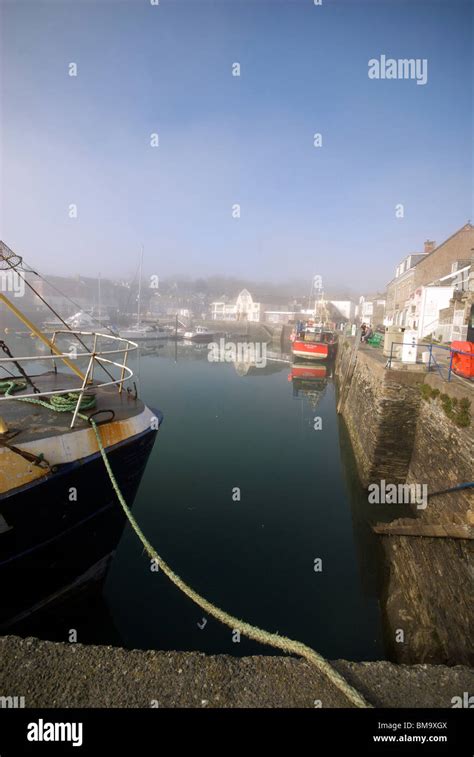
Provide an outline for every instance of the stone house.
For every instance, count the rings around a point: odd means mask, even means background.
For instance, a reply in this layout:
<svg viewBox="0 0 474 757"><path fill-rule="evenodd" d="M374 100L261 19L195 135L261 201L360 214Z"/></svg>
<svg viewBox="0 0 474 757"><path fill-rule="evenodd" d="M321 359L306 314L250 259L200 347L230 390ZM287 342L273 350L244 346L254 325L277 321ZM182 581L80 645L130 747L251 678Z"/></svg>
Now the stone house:
<svg viewBox="0 0 474 757"><path fill-rule="evenodd" d="M406 256L397 266L395 276L387 286L386 302L385 325L395 325L406 326L409 309L407 304L411 295L414 291L416 287L415 282L415 269L425 256L431 252L434 247L435 243L428 239L425 243L425 248L423 253L412 253Z"/></svg>
<svg viewBox="0 0 474 757"><path fill-rule="evenodd" d="M408 256L397 267L395 278L388 284L385 325L399 325L417 331L419 339L430 335L443 341L448 341L466 334L472 296L469 292L470 273L472 269L472 255L474 248L474 226L469 222L462 227L438 246L429 239L425 244L424 252Z"/></svg>

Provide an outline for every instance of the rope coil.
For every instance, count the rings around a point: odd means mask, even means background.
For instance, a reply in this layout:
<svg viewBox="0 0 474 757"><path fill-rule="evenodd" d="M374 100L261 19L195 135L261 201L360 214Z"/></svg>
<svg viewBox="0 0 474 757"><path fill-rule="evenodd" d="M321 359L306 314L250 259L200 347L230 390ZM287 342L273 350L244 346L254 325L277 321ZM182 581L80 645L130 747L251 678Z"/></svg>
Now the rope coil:
<svg viewBox="0 0 474 757"><path fill-rule="evenodd" d="M51 395L48 402L34 398L23 397L15 397L17 401L27 402L31 404L35 404L57 412L74 412L79 396L79 392L69 392L63 394ZM0 382L0 393L7 397L13 396L17 392L26 389L26 382L15 380L5 380ZM90 392L84 392L81 399L79 410L88 410L94 408L96 404L96 398L94 394ZM88 416L79 416L84 420L88 420Z"/></svg>

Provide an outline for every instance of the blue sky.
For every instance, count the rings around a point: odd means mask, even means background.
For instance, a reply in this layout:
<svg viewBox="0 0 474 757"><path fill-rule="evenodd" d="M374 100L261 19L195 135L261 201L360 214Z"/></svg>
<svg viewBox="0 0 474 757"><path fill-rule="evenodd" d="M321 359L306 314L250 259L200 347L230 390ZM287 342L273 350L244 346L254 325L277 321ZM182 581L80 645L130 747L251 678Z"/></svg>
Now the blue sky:
<svg viewBox="0 0 474 757"><path fill-rule="evenodd" d="M2 8L1 156L2 162L1 237L42 272L126 275L135 270L141 242L145 245L146 271L164 277L175 274L202 276L220 274L276 281L322 275L327 287L367 291L384 288L400 258L423 247L426 238L441 242L472 217L472 4L458 0L375 0L368 2L325 0L319 8L310 0L218 0L163 0L155 7L149 1L3 0ZM368 59L381 56L428 59L428 83L421 87L412 80L369 80ZM313 147L313 133L322 132L323 147ZM78 63L78 77L68 76L69 62ZM160 147L149 147L152 132L159 133ZM231 76L234 61L241 63L241 78ZM241 205L241 219L232 219L232 204ZM70 203L77 204L78 219L67 216ZM404 204L404 219L395 218L395 205Z"/></svg>

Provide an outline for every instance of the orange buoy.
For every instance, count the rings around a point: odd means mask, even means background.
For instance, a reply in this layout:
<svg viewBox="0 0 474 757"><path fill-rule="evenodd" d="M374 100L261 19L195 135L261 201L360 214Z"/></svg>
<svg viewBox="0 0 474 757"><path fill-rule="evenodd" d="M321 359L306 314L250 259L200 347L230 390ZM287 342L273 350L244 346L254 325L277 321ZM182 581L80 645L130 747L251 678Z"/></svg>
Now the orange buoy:
<svg viewBox="0 0 474 757"><path fill-rule="evenodd" d="M474 377L474 345L472 342L464 341L453 341L451 344L451 351L453 356L452 361L452 370L458 375L468 378ZM466 354L461 354L455 350L459 350L463 353L468 353Z"/></svg>

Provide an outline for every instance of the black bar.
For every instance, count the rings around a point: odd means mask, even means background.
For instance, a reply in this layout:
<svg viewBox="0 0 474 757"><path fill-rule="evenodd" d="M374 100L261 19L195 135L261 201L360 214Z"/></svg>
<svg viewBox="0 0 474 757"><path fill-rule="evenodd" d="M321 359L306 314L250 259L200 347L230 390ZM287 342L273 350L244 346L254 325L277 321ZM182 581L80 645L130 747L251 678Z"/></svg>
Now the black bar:
<svg viewBox="0 0 474 757"><path fill-rule="evenodd" d="M280 753L283 742L292 741L291 754L304 753L308 748L310 755L347 754L390 754L449 755L453 757L473 757L473 720L468 701L466 708L454 709L309 709L305 710L263 709L165 709L63 709L0 709L0 757L37 754L62 755L128 754L133 755L175 753L188 746L195 753L206 752L209 748L223 756L241 746L241 751L255 751L255 735L264 739L266 755L274 744ZM49 740L50 735L69 737L69 741ZM42 736L42 741L27 740L31 737ZM63 724L65 728L55 728L56 724Z"/></svg>

